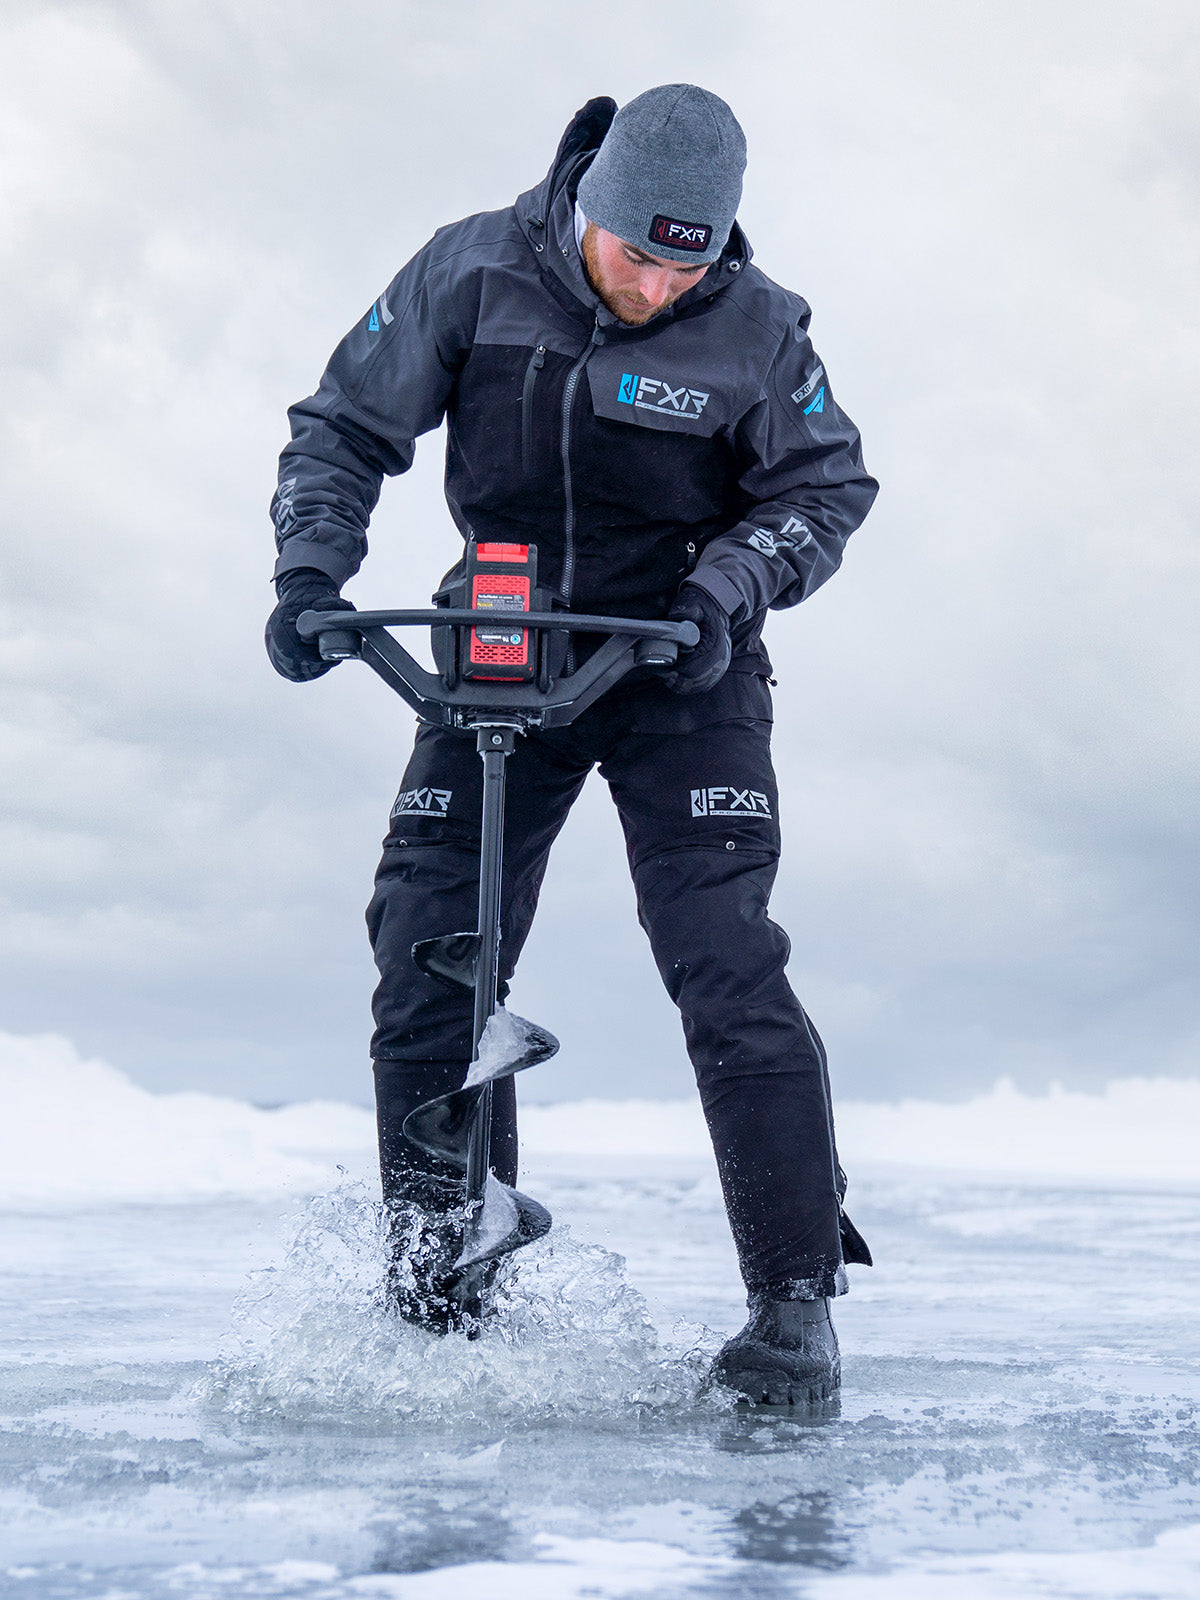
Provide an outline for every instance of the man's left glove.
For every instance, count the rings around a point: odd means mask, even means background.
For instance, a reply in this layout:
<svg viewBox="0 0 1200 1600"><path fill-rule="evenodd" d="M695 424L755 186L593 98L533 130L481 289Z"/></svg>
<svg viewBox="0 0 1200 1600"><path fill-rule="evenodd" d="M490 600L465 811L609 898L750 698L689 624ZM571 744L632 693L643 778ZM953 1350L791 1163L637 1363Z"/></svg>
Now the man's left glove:
<svg viewBox="0 0 1200 1600"><path fill-rule="evenodd" d="M690 650L681 649L677 667L663 677L667 686L678 694L695 694L709 691L723 677L730 663L732 653L730 619L718 602L705 589L686 581L681 587L668 614L668 620L676 622L687 620L696 623L700 634L699 642Z"/></svg>
<svg viewBox="0 0 1200 1600"><path fill-rule="evenodd" d="M355 609L352 603L342 598L337 587L327 575L314 569L297 568L283 574L275 581L279 601L266 624L265 641L270 662L279 674L292 682L303 682L323 675L337 663L322 661L316 640L302 640L296 629L296 621L304 610L331 611Z"/></svg>

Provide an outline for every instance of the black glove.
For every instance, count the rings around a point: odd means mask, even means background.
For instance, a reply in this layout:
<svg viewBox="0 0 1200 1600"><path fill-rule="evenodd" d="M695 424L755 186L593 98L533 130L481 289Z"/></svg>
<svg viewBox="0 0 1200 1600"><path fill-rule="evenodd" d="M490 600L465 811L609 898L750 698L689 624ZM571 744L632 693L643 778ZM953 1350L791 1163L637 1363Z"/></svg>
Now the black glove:
<svg viewBox="0 0 1200 1600"><path fill-rule="evenodd" d="M731 661L731 638L730 619L718 602L697 584L684 582L668 614L668 620L676 622L687 620L696 623L700 634L698 643L690 649L681 648L678 666L664 677L667 686L678 694L695 694L709 691L723 677Z"/></svg>
<svg viewBox="0 0 1200 1600"><path fill-rule="evenodd" d="M297 618L306 610L331 611L356 609L350 602L341 598L337 587L327 575L314 569L298 568L283 574L275 581L279 602L268 619L265 635L266 649L272 665L280 675L293 682L303 682L321 676L337 663L322 661L316 640L302 640L296 629Z"/></svg>

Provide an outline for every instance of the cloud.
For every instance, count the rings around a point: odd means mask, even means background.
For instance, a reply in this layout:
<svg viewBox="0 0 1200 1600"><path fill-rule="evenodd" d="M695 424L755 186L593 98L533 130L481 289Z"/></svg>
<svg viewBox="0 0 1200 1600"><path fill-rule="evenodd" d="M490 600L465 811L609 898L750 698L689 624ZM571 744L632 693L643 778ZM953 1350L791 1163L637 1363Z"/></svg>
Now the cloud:
<svg viewBox="0 0 1200 1600"><path fill-rule="evenodd" d="M273 1101L318 1093L364 1096L370 967L359 918L412 721L373 679L349 666L304 689L274 679L260 650L271 550L265 514L288 403L314 386L328 351L402 261L444 220L507 201L544 172L564 122L586 96L690 77L724 93L746 122L752 157L743 217L763 268L813 301L815 337L885 489L837 579L807 606L771 621L787 851L775 911L794 938L793 978L833 1048L839 1082L857 1094L966 1092L1000 1072L1085 1083L1117 1071L1195 1071L1196 560L1193 440L1198 357L1193 278L1200 223L1194 95L1200 35L1187 5L918 5L668 4L659 7L355 2L347 5L13 4L2 22L0 287L7 308L0 446L8 580L0 607L0 1022L14 1030L60 1030L159 1088L193 1083ZM560 843L518 987L521 1008L563 1034L562 1064L543 1070L543 1092L676 1092L689 1071L632 910L616 827L590 789ZM455 553L431 438L411 475L386 489L355 599L421 601Z"/></svg>

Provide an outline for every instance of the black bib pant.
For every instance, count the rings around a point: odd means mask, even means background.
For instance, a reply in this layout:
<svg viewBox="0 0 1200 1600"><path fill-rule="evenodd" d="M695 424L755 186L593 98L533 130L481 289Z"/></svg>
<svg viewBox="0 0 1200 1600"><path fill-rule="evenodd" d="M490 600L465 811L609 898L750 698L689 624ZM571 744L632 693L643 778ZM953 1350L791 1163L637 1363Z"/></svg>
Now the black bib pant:
<svg viewBox="0 0 1200 1600"><path fill-rule="evenodd" d="M679 1008L747 1288L783 1299L844 1293L837 1164L824 1048L784 975L790 941L767 914L779 853L778 795L770 755L770 692L762 676L736 667L708 694L681 698L653 682L617 686L567 728L520 737L508 762L500 976L510 979L531 924L551 846L591 767L598 765L619 810L642 923L667 992ZM402 1119L416 1104L461 1084L471 1055L471 1001L422 974L410 958L414 941L476 927L482 770L474 734L422 725L393 812L367 920L378 968L373 1045L384 1194L389 1203L444 1204L446 1173L402 1137ZM493 1163L504 1182L516 1178L515 1094L511 1078L496 1087L493 1130Z"/></svg>

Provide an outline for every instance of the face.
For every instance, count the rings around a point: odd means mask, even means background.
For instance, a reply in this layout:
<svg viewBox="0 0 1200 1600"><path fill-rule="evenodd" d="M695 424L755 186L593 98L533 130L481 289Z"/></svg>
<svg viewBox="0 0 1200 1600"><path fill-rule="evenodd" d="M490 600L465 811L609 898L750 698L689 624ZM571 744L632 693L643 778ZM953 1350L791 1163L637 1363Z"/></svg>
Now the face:
<svg viewBox="0 0 1200 1600"><path fill-rule="evenodd" d="M583 237L582 248L587 273L593 290L609 310L625 324L640 326L662 311L703 278L709 268L706 264L693 266L653 256L589 222Z"/></svg>

